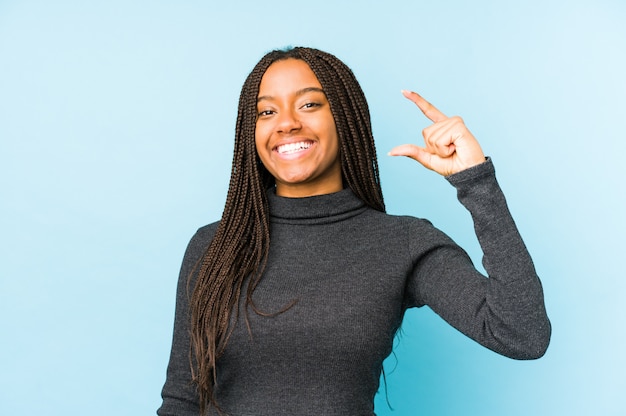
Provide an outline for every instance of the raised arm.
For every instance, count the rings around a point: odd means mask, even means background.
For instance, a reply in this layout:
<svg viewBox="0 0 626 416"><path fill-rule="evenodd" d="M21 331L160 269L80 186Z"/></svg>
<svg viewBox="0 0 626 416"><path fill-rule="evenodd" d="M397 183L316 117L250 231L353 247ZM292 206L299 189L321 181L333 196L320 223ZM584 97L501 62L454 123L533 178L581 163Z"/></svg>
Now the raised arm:
<svg viewBox="0 0 626 416"><path fill-rule="evenodd" d="M471 213L476 233L484 255L483 262L488 278L478 272L464 252L452 242L442 244L420 262L410 288L416 296L452 325L481 344L501 354L518 359L533 359L544 355L550 339L551 327L545 309L542 286L530 257L507 206L505 198L497 182L492 162L486 159L478 142L459 117L448 117L416 93L403 90L403 95L414 103L433 124L423 130L425 147L407 144L396 147L389 154L393 156L407 156L443 176L457 188L459 200Z"/></svg>

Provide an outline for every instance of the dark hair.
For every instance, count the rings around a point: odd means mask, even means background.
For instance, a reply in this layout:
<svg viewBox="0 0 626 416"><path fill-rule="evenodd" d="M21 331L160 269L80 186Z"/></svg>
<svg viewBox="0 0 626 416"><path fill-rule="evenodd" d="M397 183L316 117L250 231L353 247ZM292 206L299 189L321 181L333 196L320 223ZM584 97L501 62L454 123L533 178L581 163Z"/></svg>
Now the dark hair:
<svg viewBox="0 0 626 416"><path fill-rule="evenodd" d="M190 303L191 315L191 362L193 381L197 384L202 415L209 404L221 412L213 393L216 381L216 361L223 353L238 317L241 294L245 291L246 324L249 328L247 313L248 307L261 314L252 301L252 294L259 282L266 263L270 244L269 211L266 190L274 185L274 179L261 163L255 148L255 130L257 115L257 98L261 79L269 66L278 60L298 59L307 63L318 79L327 97L336 125L339 142L343 184L366 204L379 211L385 211L368 106L362 90L352 71L336 57L328 53L310 48L297 47L292 49L271 51L261 59L246 79L240 94L231 178L223 214L214 238L192 273L195 283Z"/></svg>

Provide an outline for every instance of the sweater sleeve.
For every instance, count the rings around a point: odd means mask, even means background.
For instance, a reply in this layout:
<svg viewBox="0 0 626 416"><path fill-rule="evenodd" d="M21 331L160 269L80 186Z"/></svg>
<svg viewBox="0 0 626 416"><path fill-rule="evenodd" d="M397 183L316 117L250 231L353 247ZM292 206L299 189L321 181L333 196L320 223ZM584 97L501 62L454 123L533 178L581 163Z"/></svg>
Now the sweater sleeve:
<svg viewBox="0 0 626 416"><path fill-rule="evenodd" d="M456 187L459 200L469 211L473 219L476 234L483 252L483 264L488 275L488 279L477 271L466 253L444 234L436 245L418 261L414 276L419 303L426 304L454 327L486 347L500 354L517 359L536 359L544 354L549 344L551 327L545 308L542 287L531 258L523 242L508 208L503 194L496 180L493 163L489 159L483 163L448 177L448 181Z"/></svg>
<svg viewBox="0 0 626 416"><path fill-rule="evenodd" d="M172 345L165 383L161 393L163 401L161 406L157 411L158 416L199 416L199 400L195 384L193 384L189 358L190 354L190 323L189 300L193 286L188 285L189 275L197 261L202 255L211 240L215 227L208 226L198 230L189 243L184 256L178 281L176 300L176 305Z"/></svg>

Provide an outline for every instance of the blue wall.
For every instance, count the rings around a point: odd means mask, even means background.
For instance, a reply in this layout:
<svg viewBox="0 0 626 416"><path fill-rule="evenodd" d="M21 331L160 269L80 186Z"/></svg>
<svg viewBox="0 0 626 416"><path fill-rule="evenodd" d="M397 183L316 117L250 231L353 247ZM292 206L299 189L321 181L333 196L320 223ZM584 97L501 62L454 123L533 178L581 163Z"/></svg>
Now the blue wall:
<svg viewBox="0 0 626 416"><path fill-rule="evenodd" d="M302 4L284 0L270 2L2 0L0 4L0 353L0 415L151 415L158 406L170 345L176 279L184 248L197 227L220 218L229 176L237 97L246 74L267 50L288 45L309 45L333 52L353 68L370 101L388 211L426 217L461 243L480 264L480 254L469 216L456 201L453 189L441 178L409 160L386 157L386 152L397 144L419 140L427 122L398 90L416 89L446 113L461 115L494 161L511 208L543 280L554 333L547 356L532 363L504 359L466 339L425 308L409 312L395 354L387 360L388 388L376 397L378 415L489 415L624 414L626 380L624 306L623 237L625 233L624 175L626 92L626 4L617 0L500 2L496 1L317 1Z"/></svg>

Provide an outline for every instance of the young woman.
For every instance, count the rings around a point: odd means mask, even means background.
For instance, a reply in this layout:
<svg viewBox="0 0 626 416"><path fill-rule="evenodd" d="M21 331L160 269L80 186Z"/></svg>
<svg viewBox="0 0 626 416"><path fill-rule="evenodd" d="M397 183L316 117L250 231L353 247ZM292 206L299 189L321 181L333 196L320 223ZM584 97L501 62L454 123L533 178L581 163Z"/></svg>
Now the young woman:
<svg viewBox="0 0 626 416"><path fill-rule="evenodd" d="M540 358L548 346L551 329L544 305L542 287L495 178L494 167L459 117L447 117L414 92L402 92L434 123L423 131L426 146L404 145L394 148L390 154L407 156L443 175L457 189L460 202L470 211L484 255L484 265L490 278L481 275L463 250L426 220L385 214L368 107L361 88L349 68L333 55L306 47L268 53L250 73L241 91L230 186L221 221L199 229L186 250L179 281L173 344L159 415L372 415L384 359L390 354L394 337L407 308L427 305L454 327L491 350L516 359Z"/></svg>

